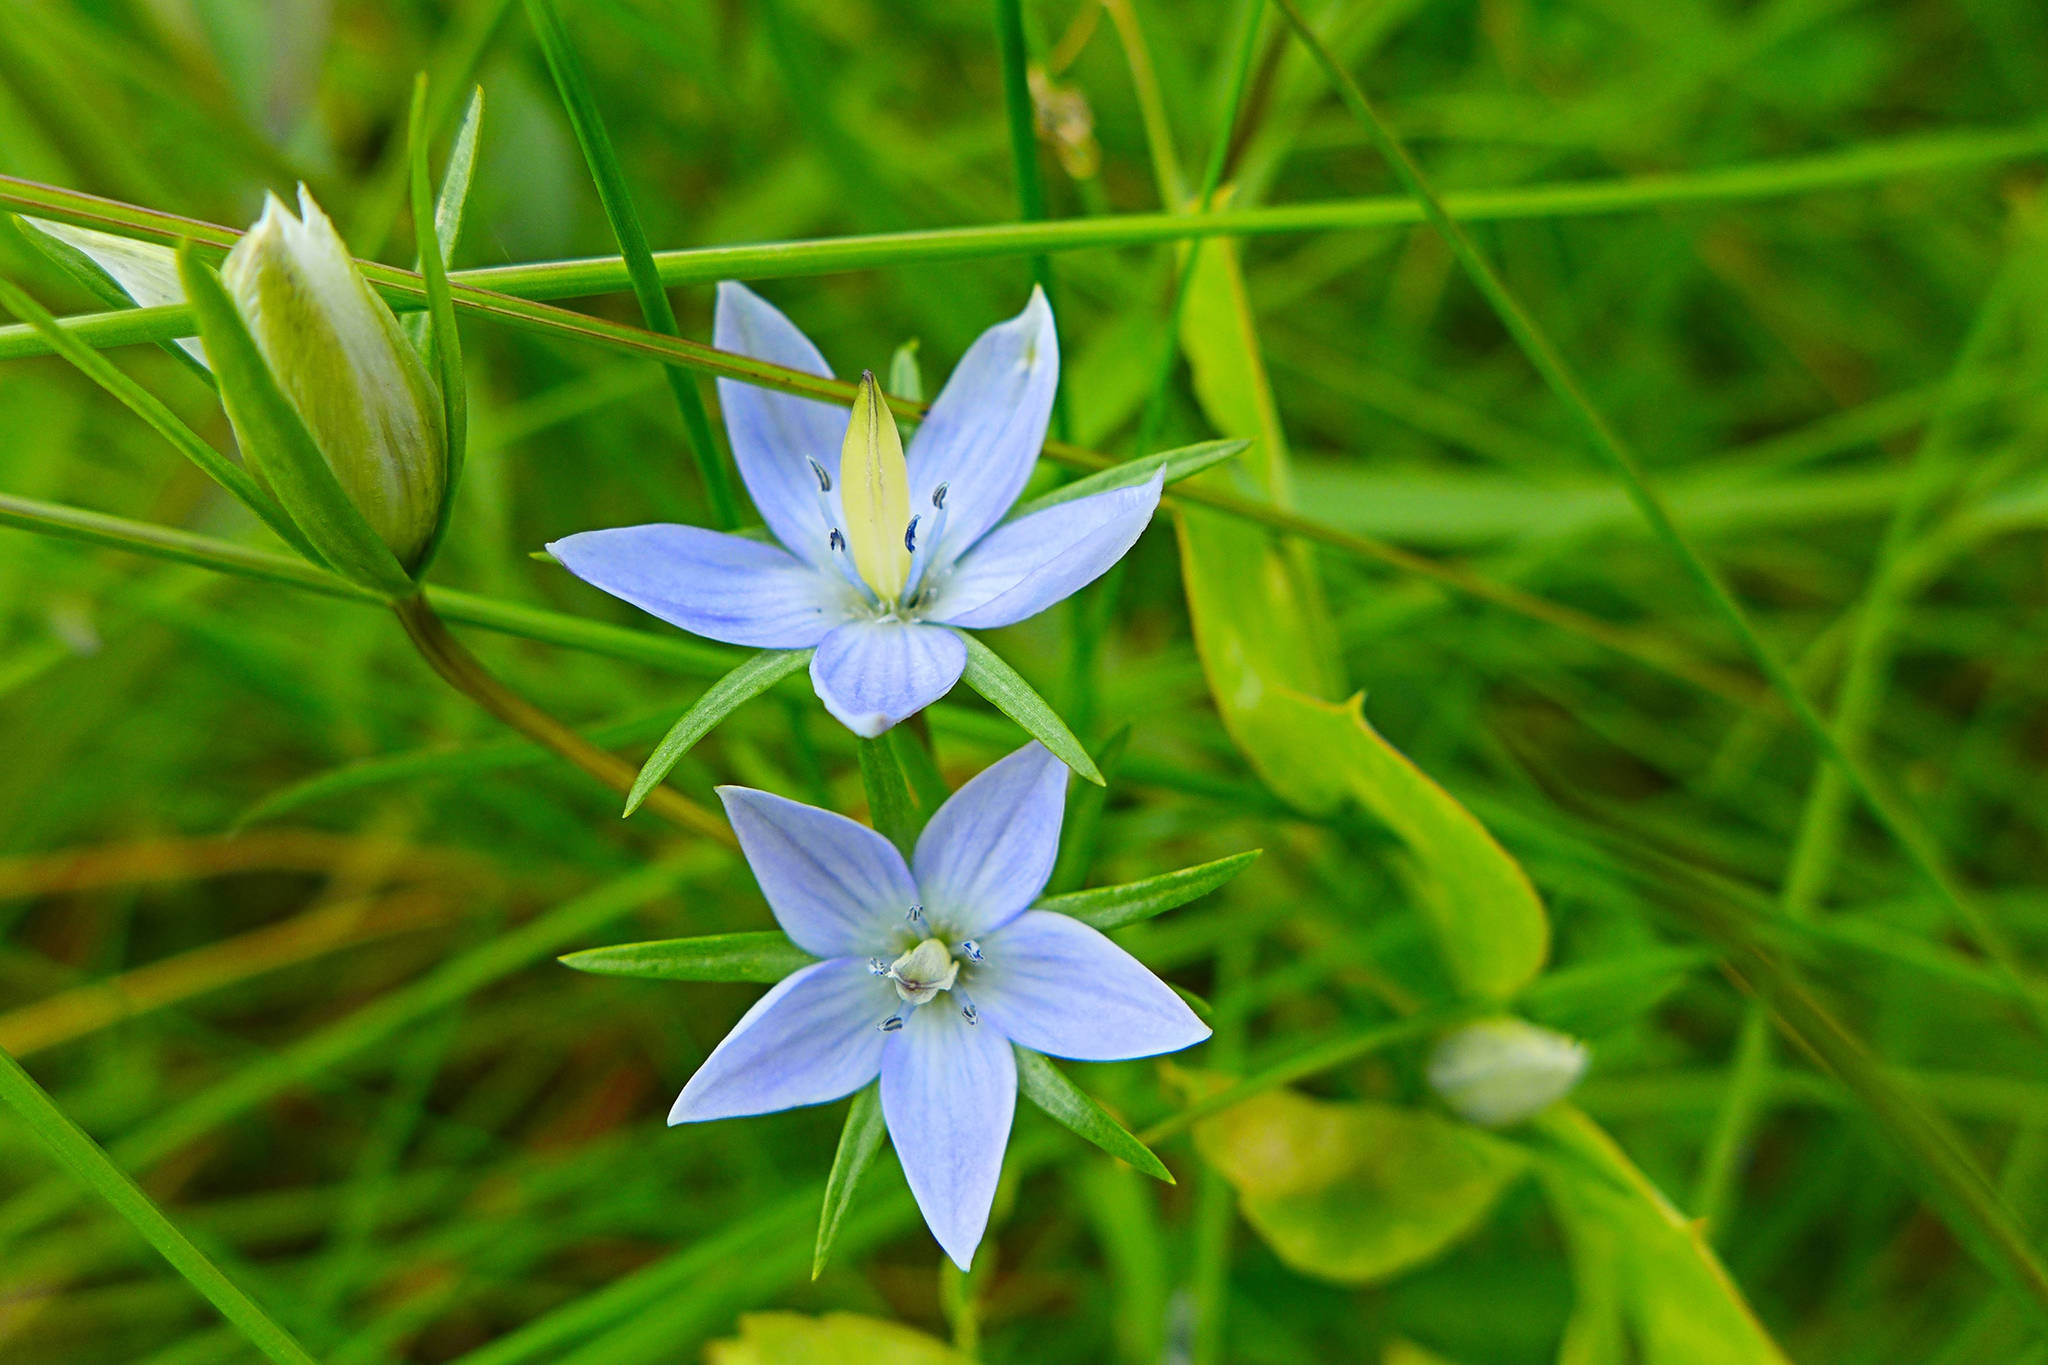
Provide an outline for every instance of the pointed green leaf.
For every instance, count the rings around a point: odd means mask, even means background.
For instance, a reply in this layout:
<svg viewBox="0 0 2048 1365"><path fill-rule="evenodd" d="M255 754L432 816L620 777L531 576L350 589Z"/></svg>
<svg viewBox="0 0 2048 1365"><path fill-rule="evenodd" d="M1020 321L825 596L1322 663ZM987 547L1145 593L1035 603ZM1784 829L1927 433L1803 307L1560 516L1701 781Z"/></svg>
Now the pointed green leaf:
<svg viewBox="0 0 2048 1365"><path fill-rule="evenodd" d="M1042 1055L1019 1046L1015 1050L1020 1092L1053 1119L1098 1147L1137 1169L1170 1184L1176 1181L1158 1157Z"/></svg>
<svg viewBox="0 0 2048 1365"><path fill-rule="evenodd" d="M752 656L712 684L663 737L636 777L623 812L631 816L682 757L728 714L809 663L813 650L764 650Z"/></svg>
<svg viewBox="0 0 2048 1365"><path fill-rule="evenodd" d="M1083 890L1042 899L1035 908L1070 915L1097 929L1106 931L1141 921L1195 900L1225 884L1261 855L1262 850L1249 850L1221 859L1125 884Z"/></svg>
<svg viewBox="0 0 2048 1365"><path fill-rule="evenodd" d="M966 644L967 661L961 678L972 688L1085 779L1099 785L1107 785L1085 749L1047 702L1011 667L972 634L955 631Z"/></svg>
<svg viewBox="0 0 2048 1365"><path fill-rule="evenodd" d="M1060 486L1015 507L1007 519L1013 520L1078 498L1144 483L1163 467L1168 486L1200 473L1242 453L1253 443L1245 438L1209 441L1131 459Z"/></svg>
<svg viewBox="0 0 2048 1365"><path fill-rule="evenodd" d="M356 583L391 599L409 595L417 588L347 495L297 412L279 386L216 273L203 263L188 241L179 251L180 273L226 405L245 446L244 455L259 470L305 536L335 570Z"/></svg>
<svg viewBox="0 0 2048 1365"><path fill-rule="evenodd" d="M444 264L452 260L460 238L474 166L484 101L483 90L479 85L473 92L457 131L435 203L435 236L441 247ZM400 321L418 350L425 354L432 316L426 310L403 314Z"/></svg>
<svg viewBox="0 0 2048 1365"><path fill-rule="evenodd" d="M899 345L892 354L888 369L887 392L891 397L920 402L924 401L924 388L918 355L919 341L914 337Z"/></svg>
<svg viewBox="0 0 2048 1365"><path fill-rule="evenodd" d="M780 930L733 933L598 947L562 955L558 960L573 969L596 974L668 980L774 983L819 960L794 945Z"/></svg>
<svg viewBox="0 0 2048 1365"><path fill-rule="evenodd" d="M423 574L445 536L451 517L466 450L466 385L459 335L439 229L441 210L429 197L428 138L425 126L427 79L423 72L416 79L409 124L411 195L420 266L428 302L428 361L440 392L446 436L446 477L436 524L417 571ZM481 106L473 96L469 112L474 115ZM461 183L466 194L468 168L464 166Z"/></svg>
<svg viewBox="0 0 2048 1365"><path fill-rule="evenodd" d="M137 414L211 478L236 497L293 548L317 564L320 556L268 492L244 469L205 441L156 397L98 352L71 337L50 313L12 283L0 279L0 304L45 336L54 351Z"/></svg>
<svg viewBox="0 0 2048 1365"><path fill-rule="evenodd" d="M857 1093L850 1107L826 1186L811 1274L813 1281L821 1275L857 1185L880 1148L886 1129L877 1081Z"/></svg>

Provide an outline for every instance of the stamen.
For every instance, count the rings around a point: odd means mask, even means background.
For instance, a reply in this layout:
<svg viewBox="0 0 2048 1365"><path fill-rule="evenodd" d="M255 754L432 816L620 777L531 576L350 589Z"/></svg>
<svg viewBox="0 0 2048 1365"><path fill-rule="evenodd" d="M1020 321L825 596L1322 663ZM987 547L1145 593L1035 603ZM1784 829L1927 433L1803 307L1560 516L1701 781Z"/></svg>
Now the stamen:
<svg viewBox="0 0 2048 1365"><path fill-rule="evenodd" d="M876 957L869 959L868 968L872 975L885 978L891 974L891 968L889 961L882 958Z"/></svg>
<svg viewBox="0 0 2048 1365"><path fill-rule="evenodd" d="M931 498L934 513L931 524L920 543L914 546L911 564L906 580L903 601L915 603L921 592L933 560L944 537L947 517L946 506L947 484L942 483L934 489ZM911 530L915 530L920 518L914 517L910 524ZM907 533L906 544L911 543Z"/></svg>
<svg viewBox="0 0 2048 1365"><path fill-rule="evenodd" d="M965 1021L971 1025L978 1024L978 1010L963 990L956 988L953 992L959 1003L960 1012Z"/></svg>
<svg viewBox="0 0 2048 1365"><path fill-rule="evenodd" d="M902 1030L905 1021L901 1015L892 1015L884 1020L877 1026L880 1032L891 1033Z"/></svg>
<svg viewBox="0 0 2048 1365"><path fill-rule="evenodd" d="M905 549L914 553L916 549L915 536L920 517L914 515L910 519L906 527L904 538Z"/></svg>
<svg viewBox="0 0 2048 1365"><path fill-rule="evenodd" d="M830 532L828 543L831 550L835 553L842 553L846 550L844 536L838 528L834 527Z"/></svg>
<svg viewBox="0 0 2048 1365"><path fill-rule="evenodd" d="M913 924L923 924L925 920L925 913L921 904L912 904L906 912L906 919Z"/></svg>
<svg viewBox="0 0 2048 1365"><path fill-rule="evenodd" d="M980 963L984 961L984 954L977 941L968 939L960 944L960 950L971 962Z"/></svg>
<svg viewBox="0 0 2048 1365"><path fill-rule="evenodd" d="M880 604L873 591L860 575L851 559L846 538L840 529L835 526L830 530L828 542L834 564L841 575L871 606Z"/></svg>
<svg viewBox="0 0 2048 1365"><path fill-rule="evenodd" d="M821 493L829 493L832 487L832 483L829 473L822 464L814 459L807 459L809 464L818 482Z"/></svg>

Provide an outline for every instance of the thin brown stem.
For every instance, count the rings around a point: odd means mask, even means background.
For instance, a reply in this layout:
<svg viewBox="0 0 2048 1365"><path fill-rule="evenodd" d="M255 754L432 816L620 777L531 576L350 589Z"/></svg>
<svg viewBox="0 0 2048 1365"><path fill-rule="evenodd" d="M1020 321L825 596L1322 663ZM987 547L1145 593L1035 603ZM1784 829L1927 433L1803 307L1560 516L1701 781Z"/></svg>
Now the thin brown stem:
<svg viewBox="0 0 2048 1365"><path fill-rule="evenodd" d="M393 609L421 657L446 681L502 721L563 758L622 797L631 791L637 773L630 764L592 743L497 680L471 652L454 637L422 595L394 601ZM642 804L679 828L732 848L737 843L725 823L705 808L667 787L657 787Z"/></svg>

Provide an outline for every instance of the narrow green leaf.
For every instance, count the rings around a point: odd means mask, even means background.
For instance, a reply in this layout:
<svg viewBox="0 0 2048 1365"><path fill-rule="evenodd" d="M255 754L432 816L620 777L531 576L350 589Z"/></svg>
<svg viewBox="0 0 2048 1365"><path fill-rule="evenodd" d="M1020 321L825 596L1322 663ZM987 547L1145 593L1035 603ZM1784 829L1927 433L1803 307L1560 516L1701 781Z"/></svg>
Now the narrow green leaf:
<svg viewBox="0 0 2048 1365"><path fill-rule="evenodd" d="M1155 1154L1042 1055L1014 1044L1020 1092L1056 1121L1088 1141L1140 1171L1171 1184L1177 1182Z"/></svg>
<svg viewBox="0 0 2048 1365"><path fill-rule="evenodd" d="M1012 520L1077 498L1140 484L1150 478L1154 472L1164 467L1166 484L1170 485L1204 471L1243 452L1253 443L1247 438L1208 441L1131 459L1062 485L1015 507L1008 519Z"/></svg>
<svg viewBox="0 0 2048 1365"><path fill-rule="evenodd" d="M676 319L597 102L552 0L526 0L526 9L621 252L623 262L648 329L672 337L680 336ZM686 435L718 528L729 529L739 521L736 500L694 377L670 365L663 368L685 424Z"/></svg>
<svg viewBox="0 0 2048 1365"><path fill-rule="evenodd" d="M557 960L573 969L596 974L669 980L773 983L818 960L792 943L781 931L757 931L607 946L565 954Z"/></svg>
<svg viewBox="0 0 2048 1365"><path fill-rule="evenodd" d="M1138 922L1200 898L1231 880L1260 856L1263 850L1249 850L1221 859L1125 884L1082 890L1040 900L1035 908L1069 915L1104 932Z"/></svg>
<svg viewBox="0 0 2048 1365"><path fill-rule="evenodd" d="M460 238L475 160L483 103L483 89L477 86L471 97L459 126L436 200L434 214L435 236L441 246L444 264L452 260ZM416 346L424 354L431 317L428 311L405 312L399 320Z"/></svg>
<svg viewBox="0 0 2048 1365"><path fill-rule="evenodd" d="M630 792L623 814L630 817L687 752L728 714L808 664L813 650L765 650L753 655L712 684L673 725L644 764Z"/></svg>
<svg viewBox="0 0 2048 1365"><path fill-rule="evenodd" d="M423 575L443 540L450 523L466 451L466 384L459 334L439 231L441 209L430 196L426 124L427 80L423 72L416 78L409 122L411 197L421 273L427 294L429 323L427 331L429 365L440 391L446 435L446 478L435 527L416 573ZM473 97L469 111L474 116L480 106ZM467 168L462 178L466 193Z"/></svg>
<svg viewBox="0 0 2048 1365"><path fill-rule="evenodd" d="M282 1365L315 1365L304 1348L203 1255L89 1135L73 1123L8 1053L0 1049L0 1096L49 1154L98 1195L138 1231L188 1283L201 1293L269 1359Z"/></svg>
<svg viewBox="0 0 2048 1365"><path fill-rule="evenodd" d="M275 380L219 278L186 243L179 252L180 273L228 409L245 446L244 454L261 472L281 502L322 557L343 576L390 599L412 594L415 585L345 492L304 423Z"/></svg>
<svg viewBox="0 0 2048 1365"><path fill-rule="evenodd" d="M216 450L156 397L99 353L66 334L54 317L14 284L0 279L0 304L49 339L52 349L139 416L210 477L232 494L299 553L319 564L322 559L274 499L246 470Z"/></svg>
<svg viewBox="0 0 2048 1365"><path fill-rule="evenodd" d="M1098 785L1107 784L1087 752L1062 719L1019 674L971 633L956 632L966 644L967 660L962 676L967 685L1004 713L1083 778Z"/></svg>
<svg viewBox="0 0 2048 1365"><path fill-rule="evenodd" d="M879 1083L871 1084L854 1096L826 1185L810 1278L816 1280L822 1274L857 1185L878 1152L887 1130L880 1101Z"/></svg>
<svg viewBox="0 0 2048 1365"><path fill-rule="evenodd" d="M876 739L863 738L858 741L859 765L870 808L871 821L875 829L886 837L908 858L915 844L921 823L911 798L908 781L885 735Z"/></svg>

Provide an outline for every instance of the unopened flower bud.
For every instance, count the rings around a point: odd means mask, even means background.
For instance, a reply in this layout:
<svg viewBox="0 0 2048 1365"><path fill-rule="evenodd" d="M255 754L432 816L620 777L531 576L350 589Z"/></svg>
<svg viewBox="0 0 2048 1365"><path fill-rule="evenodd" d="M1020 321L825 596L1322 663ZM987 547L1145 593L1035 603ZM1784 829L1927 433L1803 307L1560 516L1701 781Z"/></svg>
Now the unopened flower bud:
<svg viewBox="0 0 2048 1365"><path fill-rule="evenodd" d="M1427 1074L1430 1085L1456 1113L1470 1122L1488 1127L1506 1127L1533 1116L1569 1092L1583 1076L1590 1058L1586 1045L1563 1034L1512 1018L1499 1018L1472 1023L1442 1038L1431 1057Z"/></svg>
<svg viewBox="0 0 2048 1365"><path fill-rule="evenodd" d="M420 563L433 540L447 486L448 445L441 397L434 381L387 305L368 285L326 215L301 186L298 216L271 195L259 220L226 257L220 277L264 360L355 507L408 573Z"/></svg>

